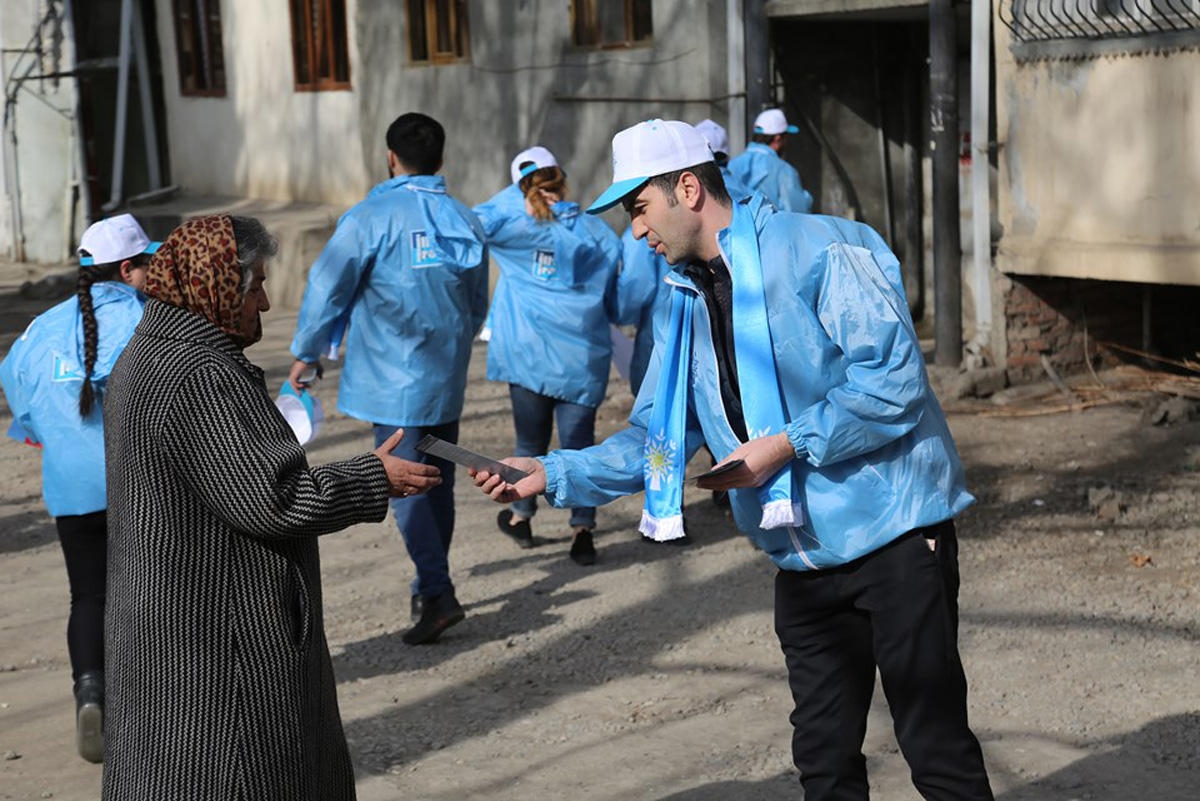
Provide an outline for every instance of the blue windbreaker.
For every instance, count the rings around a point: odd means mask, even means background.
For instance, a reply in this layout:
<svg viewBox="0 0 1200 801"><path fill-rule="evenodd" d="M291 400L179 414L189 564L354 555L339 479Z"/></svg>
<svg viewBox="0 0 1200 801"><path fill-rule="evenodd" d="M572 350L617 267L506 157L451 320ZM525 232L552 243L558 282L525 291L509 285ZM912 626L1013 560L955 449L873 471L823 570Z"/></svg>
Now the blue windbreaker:
<svg viewBox="0 0 1200 801"><path fill-rule="evenodd" d="M435 425L458 419L461 415L472 339L482 323L487 309L487 259L482 229L468 208L446 194L442 176L400 176L381 183L340 219L335 232L310 271L291 351L297 359L313 363L326 351L339 321L349 316L337 409L350 417L386 425Z"/></svg>
<svg viewBox="0 0 1200 801"><path fill-rule="evenodd" d="M728 167L734 178L744 189L763 193L779 210L811 213L813 201L811 194L802 187L799 174L793 166L782 158L769 146L759 143L751 143L743 153L730 161Z"/></svg>
<svg viewBox="0 0 1200 801"><path fill-rule="evenodd" d="M75 296L40 314L13 345L0 367L0 380L14 420L9 436L22 441L27 438L42 445L43 500L52 517L87 514L107 508L102 417L102 390L113 365L141 320L144 298L138 291L120 281L104 281L93 285L91 291L98 332L97 356L91 379L101 403L96 403L86 419L79 416L79 398L84 368L82 318Z"/></svg>
<svg viewBox="0 0 1200 801"><path fill-rule="evenodd" d="M630 368L630 382L634 395L638 393L649 364L654 342L662 338L669 313L669 288L664 282L665 276L671 271L671 267L664 257L656 254L646 243L635 239L630 226L622 236L622 266L618 282L618 305L623 315L617 324L637 326Z"/></svg>
<svg viewBox="0 0 1200 801"><path fill-rule="evenodd" d="M898 262L879 235L863 224L828 217L779 212L757 195L746 201L755 212L772 343L790 439L800 456L790 464L800 488L805 520L800 527L760 530L761 510L756 488L730 492L736 524L782 569L801 570L833 567L871 553L907 531L954 517L974 500L966 489L960 460L944 417L928 383L921 351L906 304ZM643 489L644 442L662 355L657 347L627 428L594 447L578 451L555 451L544 458L551 504L566 507L598 505ZM704 442L720 460L740 444L724 413L707 307L702 300L695 304L687 444L689 457ZM673 292L697 293L693 284L676 271L667 276ZM729 228L717 237L726 260L731 250Z"/></svg>
<svg viewBox="0 0 1200 801"><path fill-rule="evenodd" d="M610 367L612 346L609 325L621 319L615 291L621 258L620 240L601 219L582 213L577 203L562 201L553 206L554 221L539 222L524 212L492 218L486 231L488 244L501 272L493 297L487 373L487 379L515 384L537 393L584 406L598 406L605 394Z"/></svg>
<svg viewBox="0 0 1200 801"><path fill-rule="evenodd" d="M739 201L751 194L751 190L745 187L742 183L731 171L728 163L719 167L723 179L728 193L733 201Z"/></svg>

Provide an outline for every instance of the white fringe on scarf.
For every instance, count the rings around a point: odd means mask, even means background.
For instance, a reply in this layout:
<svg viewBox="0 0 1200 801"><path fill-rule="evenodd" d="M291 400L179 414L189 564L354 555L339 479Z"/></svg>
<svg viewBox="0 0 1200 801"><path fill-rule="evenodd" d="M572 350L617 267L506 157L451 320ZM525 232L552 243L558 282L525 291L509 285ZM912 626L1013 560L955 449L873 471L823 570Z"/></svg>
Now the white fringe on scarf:
<svg viewBox="0 0 1200 801"><path fill-rule="evenodd" d="M641 521L639 525L639 530L646 538L659 542L682 538L685 534L682 514L674 515L664 518L656 518L643 508Z"/></svg>

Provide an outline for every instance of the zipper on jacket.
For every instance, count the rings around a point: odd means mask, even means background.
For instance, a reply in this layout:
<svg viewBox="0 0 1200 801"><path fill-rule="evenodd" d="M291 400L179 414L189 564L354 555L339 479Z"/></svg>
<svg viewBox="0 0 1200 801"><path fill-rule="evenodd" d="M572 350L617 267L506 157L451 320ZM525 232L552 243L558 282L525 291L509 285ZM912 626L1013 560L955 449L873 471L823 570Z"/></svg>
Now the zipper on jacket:
<svg viewBox="0 0 1200 801"><path fill-rule="evenodd" d="M797 535L796 526L788 526L787 529L792 543L797 553L805 564L811 569L816 570L817 568L807 555Z"/></svg>

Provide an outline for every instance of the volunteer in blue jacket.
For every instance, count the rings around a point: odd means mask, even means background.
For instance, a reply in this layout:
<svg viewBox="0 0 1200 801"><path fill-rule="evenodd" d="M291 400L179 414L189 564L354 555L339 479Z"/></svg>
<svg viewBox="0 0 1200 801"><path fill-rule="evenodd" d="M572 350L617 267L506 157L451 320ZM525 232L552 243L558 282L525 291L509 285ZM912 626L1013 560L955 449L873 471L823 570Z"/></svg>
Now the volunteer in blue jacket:
<svg viewBox="0 0 1200 801"><path fill-rule="evenodd" d="M758 115L754 124L752 142L743 153L729 162L729 171L743 188L764 194L779 210L811 213L813 202L811 194L803 188L798 171L781 156L789 135L797 133L799 129L788 123L781 109L768 109Z"/></svg>
<svg viewBox="0 0 1200 801"><path fill-rule="evenodd" d="M669 312L669 287L663 282L671 268L665 259L635 237L631 226L621 235L622 265L618 281L618 305L627 316L618 323L636 325L636 330L629 373L631 389L635 397L640 391L650 360L655 341L659 338Z"/></svg>
<svg viewBox="0 0 1200 801"><path fill-rule="evenodd" d="M553 153L541 146L535 146L519 152L510 163L510 171L511 183L487 200L475 206L472 210L486 230L490 227L494 227L510 216L525 214L525 198L519 187L521 176L520 165L531 161L540 160L547 163L554 161ZM491 320L492 314L490 306L488 314L479 336L482 341L489 341L491 336ZM499 285L503 278L502 274L497 281L495 293L501 293Z"/></svg>
<svg viewBox="0 0 1200 801"><path fill-rule="evenodd" d="M775 621L793 692L793 754L808 801L869 798L862 745L878 666L900 745L919 793L927 799L992 799L979 744L968 726L965 678L957 647L957 544L953 518L972 502L950 432L928 382L903 290L898 261L878 235L864 225L834 218L781 212L757 195L732 204L701 136L685 123L653 120L623 131L613 137L614 183L588 210L600 211L620 201L631 214L633 230L673 264L670 318L627 428L592 448L508 461L532 474L514 486L481 472L475 482L502 503L544 492L554 505L598 504L645 489L642 531L654 539L680 536L683 466L703 441L724 464L742 463L702 486L730 490L736 524L776 563Z"/></svg>
<svg viewBox="0 0 1200 801"><path fill-rule="evenodd" d="M721 173L727 192L734 201L739 200L751 193L732 173L729 166L730 145L727 131L724 127L712 120L707 118L695 124L695 128L707 142L713 154L713 159Z"/></svg>
<svg viewBox="0 0 1200 801"><path fill-rule="evenodd" d="M547 452L555 419L563 447L580 448L593 444L596 408L604 398L611 361L610 323L618 318L616 281L621 259L619 238L600 219L582 214L578 204L566 201L565 175L550 152L542 148L519 165L525 207L521 212L484 218L487 240L502 274L493 298L492 337L489 342L487 378L509 383L518 454L533 456ZM592 565L596 558L592 531L595 525L595 511L592 504L578 504L571 510L572 543L569 556L580 565ZM498 526L522 547L533 546L531 520L537 508L533 497L518 500L498 515Z"/></svg>
<svg viewBox="0 0 1200 801"><path fill-rule="evenodd" d="M106 585L107 508L101 403L108 374L141 318L144 298L141 294L149 256L157 249L132 216L125 214L92 224L82 236L76 295L38 316L12 347L0 367L0 380L14 419L9 435L42 448L43 499L55 522L67 569L71 598L67 636L76 704L76 738L79 755L91 762L103 761L102 723L104 696L104 612Z"/></svg>
<svg viewBox="0 0 1200 801"><path fill-rule="evenodd" d="M453 464L415 450L425 434L457 442L472 342L487 312L487 257L481 228L468 208L447 194L444 178L435 174L442 168L445 137L442 125L424 114L408 113L395 119L386 133L390 179L376 186L340 219L333 236L311 268L291 350L296 359L288 379L299 390L303 373L317 367L342 321L348 320L337 407L345 415L373 423L377 447L401 427L405 436L392 454L406 460L439 466L443 483L426 494L392 500L392 510L417 574L411 586L411 614L416 624L401 636L408 645L430 643L465 617L450 577L448 555L455 523Z"/></svg>

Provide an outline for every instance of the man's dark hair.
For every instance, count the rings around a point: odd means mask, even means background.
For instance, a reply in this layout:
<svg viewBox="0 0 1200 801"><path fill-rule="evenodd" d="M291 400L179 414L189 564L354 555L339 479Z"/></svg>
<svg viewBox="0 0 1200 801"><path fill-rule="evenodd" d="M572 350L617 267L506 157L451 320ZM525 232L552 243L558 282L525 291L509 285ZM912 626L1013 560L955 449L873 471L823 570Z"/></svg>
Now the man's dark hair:
<svg viewBox="0 0 1200 801"><path fill-rule="evenodd" d="M714 162L705 162L687 168L655 176L649 180L648 184L656 187L666 194L668 205L675 206L678 202L674 191L681 177L686 171L695 175L707 194L711 195L720 206L731 206L731 199L725 186L724 180L719 168Z"/></svg>
<svg viewBox="0 0 1200 801"><path fill-rule="evenodd" d="M769 145L779 134L754 133L752 136L752 142L756 143Z"/></svg>
<svg viewBox="0 0 1200 801"><path fill-rule="evenodd" d="M389 127L386 134L387 146L407 169L417 174L431 175L436 173L442 165L445 140L444 128L435 120L427 115L415 112L400 115Z"/></svg>

